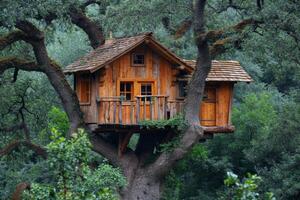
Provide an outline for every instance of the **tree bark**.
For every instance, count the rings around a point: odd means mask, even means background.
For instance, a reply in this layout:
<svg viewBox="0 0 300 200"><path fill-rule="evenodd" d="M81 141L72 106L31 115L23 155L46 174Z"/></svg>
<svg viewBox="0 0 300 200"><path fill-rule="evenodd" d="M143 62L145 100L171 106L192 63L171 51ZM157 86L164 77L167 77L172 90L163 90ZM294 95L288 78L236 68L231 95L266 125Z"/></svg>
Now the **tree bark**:
<svg viewBox="0 0 300 200"><path fill-rule="evenodd" d="M158 179L155 178L149 169L146 169L139 167L137 169L132 172L133 176L128 183L128 184L125 189L123 189L120 193L120 199L125 200L157 200L160 198L161 194L161 189L162 181Z"/></svg>

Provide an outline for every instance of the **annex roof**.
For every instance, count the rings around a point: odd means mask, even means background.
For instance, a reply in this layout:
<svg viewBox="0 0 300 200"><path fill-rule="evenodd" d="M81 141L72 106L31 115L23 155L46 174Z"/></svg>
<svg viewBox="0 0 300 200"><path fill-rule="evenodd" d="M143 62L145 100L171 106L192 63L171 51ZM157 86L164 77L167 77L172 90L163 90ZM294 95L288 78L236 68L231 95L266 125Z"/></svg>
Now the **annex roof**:
<svg viewBox="0 0 300 200"><path fill-rule="evenodd" d="M73 63L69 65L64 69L64 73L73 73L83 71L92 73L117 59L143 43L145 43L158 51L166 57L166 58L174 63L184 67L186 70L191 72L194 69L177 56L161 44L153 37L151 32L149 33L145 33L134 36L121 38L116 38L106 42L106 43L93 50Z"/></svg>
<svg viewBox="0 0 300 200"><path fill-rule="evenodd" d="M243 69L238 61L226 60L213 60L212 63L211 69L206 80L207 81L221 81L240 82L251 82L253 81L249 74ZM195 68L196 64L196 60L184 60L185 62L194 68Z"/></svg>

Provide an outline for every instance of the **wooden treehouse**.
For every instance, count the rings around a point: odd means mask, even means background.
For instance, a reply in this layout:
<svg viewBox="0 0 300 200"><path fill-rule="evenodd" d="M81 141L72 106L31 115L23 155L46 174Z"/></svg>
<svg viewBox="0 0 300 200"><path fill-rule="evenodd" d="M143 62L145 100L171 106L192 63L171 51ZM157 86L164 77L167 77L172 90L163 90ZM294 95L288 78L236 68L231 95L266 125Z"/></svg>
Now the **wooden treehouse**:
<svg viewBox="0 0 300 200"><path fill-rule="evenodd" d="M64 72L68 74L74 74L74 87L77 93L86 123L94 127L94 130L100 132L114 132L125 130L130 130L140 134L144 129L140 127L140 122L146 120L158 120L171 118L179 113L183 112L183 108L186 91L186 86L194 70L195 65L195 61L181 59L161 44L153 37L151 33L147 33L130 37L110 39L99 47L65 68ZM211 70L207 78L205 92L199 113L201 117L201 125L205 127L206 134L221 132L233 132L234 128L231 124L230 117L234 83L239 82L252 82L251 77L245 72L237 61L213 61Z"/></svg>

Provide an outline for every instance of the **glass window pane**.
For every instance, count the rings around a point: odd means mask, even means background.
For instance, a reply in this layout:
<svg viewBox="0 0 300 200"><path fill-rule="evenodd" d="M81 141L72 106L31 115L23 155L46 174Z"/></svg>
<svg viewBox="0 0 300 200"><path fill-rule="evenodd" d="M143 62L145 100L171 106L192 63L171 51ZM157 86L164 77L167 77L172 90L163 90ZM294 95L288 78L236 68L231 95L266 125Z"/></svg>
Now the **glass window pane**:
<svg viewBox="0 0 300 200"><path fill-rule="evenodd" d="M131 91L131 83L127 83L126 86L126 91Z"/></svg>
<svg viewBox="0 0 300 200"><path fill-rule="evenodd" d="M133 57L133 64L144 65L144 64L145 60L144 62L145 57L144 54L133 54L132 59Z"/></svg>
<svg viewBox="0 0 300 200"><path fill-rule="evenodd" d="M120 83L120 91L122 91L123 93L124 89L124 83Z"/></svg>

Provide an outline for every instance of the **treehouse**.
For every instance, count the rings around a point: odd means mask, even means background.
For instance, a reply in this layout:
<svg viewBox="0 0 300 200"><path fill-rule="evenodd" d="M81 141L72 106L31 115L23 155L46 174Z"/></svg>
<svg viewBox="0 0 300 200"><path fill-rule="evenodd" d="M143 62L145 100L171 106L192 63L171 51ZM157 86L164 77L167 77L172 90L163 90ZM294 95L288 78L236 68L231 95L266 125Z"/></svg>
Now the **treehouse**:
<svg viewBox="0 0 300 200"><path fill-rule="evenodd" d="M77 93L82 111L84 114L85 122L98 128L98 130L106 130L116 131L120 129L133 129L137 132L142 130L139 126L142 121L149 120L159 120L171 118L178 114L183 112L184 99L186 94L186 87L195 67L195 61L181 59L161 44L153 37L151 33L147 33L130 37L109 39L104 44L99 47L65 68L64 72L67 74L74 74L74 87ZM244 82L252 82L251 77L245 72L237 61L213 61L211 70L206 80L205 92L199 113L201 120L201 125L205 127L205 133L229 132L233 132L234 128L231 124L230 117L234 84L239 81Z"/></svg>

